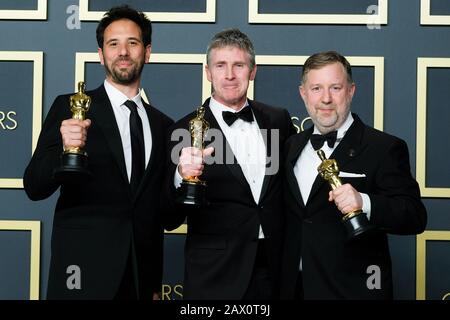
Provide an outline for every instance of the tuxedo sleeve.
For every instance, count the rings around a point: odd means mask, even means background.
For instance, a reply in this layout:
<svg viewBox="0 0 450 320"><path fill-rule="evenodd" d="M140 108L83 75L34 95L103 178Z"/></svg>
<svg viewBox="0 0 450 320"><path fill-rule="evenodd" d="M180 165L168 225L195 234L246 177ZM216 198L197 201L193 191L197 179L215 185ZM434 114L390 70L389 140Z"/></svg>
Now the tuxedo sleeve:
<svg viewBox="0 0 450 320"><path fill-rule="evenodd" d="M181 205L176 202L177 191L174 185L174 175L177 168L179 157L179 152L176 151L181 149L183 147L190 147L190 141L182 141L176 140L176 135L172 136L173 132L178 129L187 127L187 125L182 121L177 123L168 130L167 145L167 162L162 194L161 203L163 219L162 219L164 228L169 231L174 230L184 223L189 210L189 206Z"/></svg>
<svg viewBox="0 0 450 320"><path fill-rule="evenodd" d="M421 200L419 187L415 179L412 177L410 168L408 148L405 142L399 139L395 139L385 152L380 167L377 171L375 179L375 192L368 193L371 200L371 222L386 232L394 234L417 234L423 232L426 226L427 218L426 210Z"/></svg>
<svg viewBox="0 0 450 320"><path fill-rule="evenodd" d="M70 118L70 112L68 102L68 98L64 99L64 96L60 96L55 99L45 120L39 137L36 149L29 164L25 170L23 180L24 184L24 188L28 196L32 200L41 200L46 198L53 194L60 185L53 179L53 172L60 164L60 157L63 150L62 141L60 130L61 122L65 119Z"/></svg>

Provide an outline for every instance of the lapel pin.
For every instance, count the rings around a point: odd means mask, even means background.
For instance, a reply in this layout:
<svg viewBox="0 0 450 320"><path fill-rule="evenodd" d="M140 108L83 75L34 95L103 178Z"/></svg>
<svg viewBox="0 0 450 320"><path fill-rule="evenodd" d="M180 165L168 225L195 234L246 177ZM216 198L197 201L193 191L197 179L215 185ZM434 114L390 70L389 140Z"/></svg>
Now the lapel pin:
<svg viewBox="0 0 450 320"><path fill-rule="evenodd" d="M348 154L350 157L354 157L356 153L354 149L349 149Z"/></svg>

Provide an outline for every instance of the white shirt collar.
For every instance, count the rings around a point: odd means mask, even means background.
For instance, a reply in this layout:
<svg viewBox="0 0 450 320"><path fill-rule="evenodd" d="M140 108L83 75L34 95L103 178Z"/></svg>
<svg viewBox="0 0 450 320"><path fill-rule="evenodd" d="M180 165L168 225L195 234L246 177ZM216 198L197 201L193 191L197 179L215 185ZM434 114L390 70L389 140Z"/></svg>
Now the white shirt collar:
<svg viewBox="0 0 450 320"><path fill-rule="evenodd" d="M137 104L138 108L143 108L143 106L141 98L140 90L139 90L137 95L131 99L130 99L124 94L105 79L104 81L104 85L105 89L113 107L113 108L117 107L121 107L127 100L131 100L135 102Z"/></svg>
<svg viewBox="0 0 450 320"><path fill-rule="evenodd" d="M212 97L211 96L209 105L211 109L212 110L213 110L219 113L220 113L223 111L238 112L248 105L248 100L246 100L242 107L237 110L234 109L226 106L222 104L216 100Z"/></svg>
<svg viewBox="0 0 450 320"><path fill-rule="evenodd" d="M338 131L337 136L337 140L341 140L343 138L347 131L350 127L354 120L350 111L345 121L337 131ZM315 125L313 134L321 134L317 127Z"/></svg>
<svg viewBox="0 0 450 320"><path fill-rule="evenodd" d="M222 114L223 111L236 112L240 111L241 110L248 105L248 100L246 100L246 101L242 107L237 111L220 103L212 97L211 96L209 106L212 113L219 125L222 130L228 130L232 127L234 127L234 126L237 121L230 127L227 125L223 119ZM256 122L252 122L252 124L254 123Z"/></svg>

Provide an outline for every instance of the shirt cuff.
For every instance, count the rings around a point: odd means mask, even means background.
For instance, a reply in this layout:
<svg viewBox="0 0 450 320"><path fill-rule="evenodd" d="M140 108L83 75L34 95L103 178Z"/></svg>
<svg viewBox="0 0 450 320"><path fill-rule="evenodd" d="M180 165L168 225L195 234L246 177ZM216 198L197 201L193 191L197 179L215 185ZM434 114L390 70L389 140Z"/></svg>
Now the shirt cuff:
<svg viewBox="0 0 450 320"><path fill-rule="evenodd" d="M177 166L175 171L174 178L174 184L175 188L179 188L181 185L181 183L183 179L179 173L178 168L178 166Z"/></svg>
<svg viewBox="0 0 450 320"><path fill-rule="evenodd" d="M365 213L366 213L368 219L370 222L371 212L371 203L370 198L367 194L363 193L360 193L361 196L363 201L362 211Z"/></svg>

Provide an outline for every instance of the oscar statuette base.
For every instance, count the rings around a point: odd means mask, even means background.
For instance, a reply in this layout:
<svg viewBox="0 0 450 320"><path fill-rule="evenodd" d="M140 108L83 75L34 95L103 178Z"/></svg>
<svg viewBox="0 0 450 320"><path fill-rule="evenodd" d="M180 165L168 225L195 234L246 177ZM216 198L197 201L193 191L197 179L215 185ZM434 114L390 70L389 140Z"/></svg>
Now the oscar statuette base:
<svg viewBox="0 0 450 320"><path fill-rule="evenodd" d="M88 158L86 154L70 153L63 153L61 157L62 166L54 170L54 177L58 182L63 183L68 183L75 184L83 182L89 180L92 176L91 172L87 169L88 163Z"/></svg>
<svg viewBox="0 0 450 320"><path fill-rule="evenodd" d="M361 213L353 215L353 216L347 219L343 219L343 223L345 227L347 235L347 240L353 240L365 236L369 235L375 230L374 226L370 224L365 213Z"/></svg>
<svg viewBox="0 0 450 320"><path fill-rule="evenodd" d="M197 206L203 206L207 203L206 198L206 183L202 182L191 182L184 179L180 187L177 191L177 195L176 202L180 204L183 204Z"/></svg>

